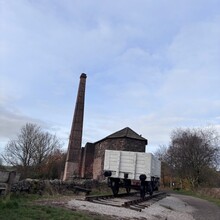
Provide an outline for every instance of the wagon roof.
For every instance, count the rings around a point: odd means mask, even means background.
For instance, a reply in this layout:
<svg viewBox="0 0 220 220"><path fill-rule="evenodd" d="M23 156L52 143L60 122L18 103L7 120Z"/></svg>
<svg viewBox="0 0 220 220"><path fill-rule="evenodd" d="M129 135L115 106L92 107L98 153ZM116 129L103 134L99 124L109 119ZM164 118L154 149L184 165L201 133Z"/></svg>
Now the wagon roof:
<svg viewBox="0 0 220 220"><path fill-rule="evenodd" d="M125 128L120 130L106 137L105 138L98 141L95 143L100 142L107 139L123 138L129 138L138 140L145 141L146 145L147 143L147 139L143 138L143 137L132 130L131 128L127 127Z"/></svg>

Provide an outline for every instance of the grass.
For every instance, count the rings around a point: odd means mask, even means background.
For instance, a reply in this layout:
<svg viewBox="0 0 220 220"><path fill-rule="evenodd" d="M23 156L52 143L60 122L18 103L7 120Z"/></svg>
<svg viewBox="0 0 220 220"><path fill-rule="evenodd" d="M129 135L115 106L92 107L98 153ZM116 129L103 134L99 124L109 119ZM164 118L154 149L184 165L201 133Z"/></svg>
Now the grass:
<svg viewBox="0 0 220 220"><path fill-rule="evenodd" d="M16 219L25 220L79 220L101 220L105 218L101 216L96 216L81 212L70 210L68 210L63 208L47 206L43 205L39 205L34 202L40 197L34 196L18 196L9 196L5 198L0 198L0 220L18 220Z"/></svg>
<svg viewBox="0 0 220 220"><path fill-rule="evenodd" d="M210 196L206 195L204 195L196 191L184 190L178 190L180 191L175 191L175 193L179 194L192 196L202 199L206 200L215 204L219 206L220 208L220 199L214 198Z"/></svg>

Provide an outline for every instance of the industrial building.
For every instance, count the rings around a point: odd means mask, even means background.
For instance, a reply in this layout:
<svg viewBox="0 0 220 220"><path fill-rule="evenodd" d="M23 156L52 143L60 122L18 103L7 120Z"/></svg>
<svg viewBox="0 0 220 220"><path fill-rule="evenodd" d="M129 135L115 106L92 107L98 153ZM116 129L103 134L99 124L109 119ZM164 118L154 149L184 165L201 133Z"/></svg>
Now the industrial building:
<svg viewBox="0 0 220 220"><path fill-rule="evenodd" d="M85 97L86 77L87 77L85 73L81 73L80 80L77 97L74 114L70 136L65 167L63 178L63 180L69 180L74 177L89 178L99 180L103 179L104 156L105 150L117 150L124 151L145 152L145 148L147 144L147 139L138 134L129 127L124 128L94 143L86 143L85 147L81 147L82 139L83 121L84 107Z"/></svg>

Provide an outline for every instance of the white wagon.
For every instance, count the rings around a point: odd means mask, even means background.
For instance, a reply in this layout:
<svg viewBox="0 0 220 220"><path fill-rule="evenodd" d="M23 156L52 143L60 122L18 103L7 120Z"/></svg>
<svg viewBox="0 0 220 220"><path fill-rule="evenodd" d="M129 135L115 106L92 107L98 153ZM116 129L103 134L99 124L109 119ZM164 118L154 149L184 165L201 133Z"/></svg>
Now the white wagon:
<svg viewBox="0 0 220 220"><path fill-rule="evenodd" d="M104 176L108 178L108 184L111 188L114 195L117 195L120 187L124 187L129 194L131 188L136 189L140 188L141 197L144 197L147 191L151 196L153 193L153 191L158 190L161 170L161 163L153 154L149 153L135 152L125 151L105 150L104 169Z"/></svg>

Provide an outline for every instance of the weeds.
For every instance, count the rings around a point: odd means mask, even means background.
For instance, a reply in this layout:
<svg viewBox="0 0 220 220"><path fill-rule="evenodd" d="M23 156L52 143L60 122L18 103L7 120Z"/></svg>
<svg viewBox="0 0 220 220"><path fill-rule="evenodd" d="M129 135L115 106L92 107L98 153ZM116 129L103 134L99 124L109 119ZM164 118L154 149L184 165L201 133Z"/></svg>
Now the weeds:
<svg viewBox="0 0 220 220"><path fill-rule="evenodd" d="M58 207L54 207L39 205L34 202L40 197L27 195L23 196L19 196L11 195L13 196L8 196L4 198L0 198L0 220L15 220L19 219L24 220L40 220L38 219L45 220L91 220L100 220L104 218L97 216L91 216L87 214Z"/></svg>

